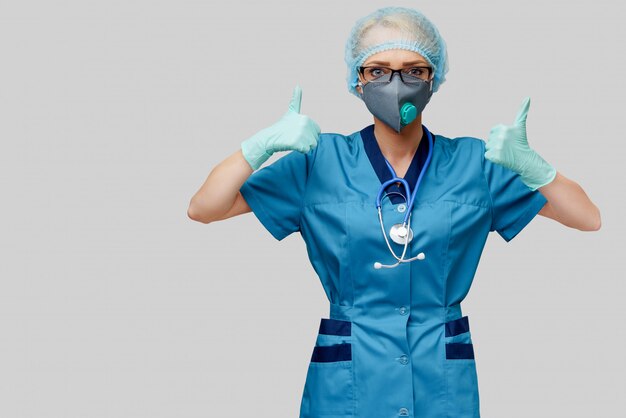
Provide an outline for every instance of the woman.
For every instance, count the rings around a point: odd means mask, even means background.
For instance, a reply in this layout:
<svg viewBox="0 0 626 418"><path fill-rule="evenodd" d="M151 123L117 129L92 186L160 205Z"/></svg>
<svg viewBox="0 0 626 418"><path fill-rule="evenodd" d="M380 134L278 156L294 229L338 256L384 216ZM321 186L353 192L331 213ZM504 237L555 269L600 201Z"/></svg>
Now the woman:
<svg viewBox="0 0 626 418"><path fill-rule="evenodd" d="M306 243L308 254L330 302L329 318L322 318L308 370L301 405L300 417L479 417L478 383L468 317L463 316L460 305L470 288L488 233L495 230L507 241L512 240L537 213L579 230L598 230L601 214L579 185L559 173L528 146L525 126L529 100L525 100L513 126L498 125L492 129L487 142L471 137L450 138L430 132L422 123L422 111L444 80L448 69L445 43L432 23L416 10L392 7L381 9L357 21L346 46L349 91L362 99L374 118L374 124L349 135L322 132L314 121L300 113L301 91L297 86L287 112L280 121L243 142L241 149L216 166L191 201L188 213L192 219L207 223L252 211L278 241L298 230ZM252 174L276 151L295 150Z"/></svg>

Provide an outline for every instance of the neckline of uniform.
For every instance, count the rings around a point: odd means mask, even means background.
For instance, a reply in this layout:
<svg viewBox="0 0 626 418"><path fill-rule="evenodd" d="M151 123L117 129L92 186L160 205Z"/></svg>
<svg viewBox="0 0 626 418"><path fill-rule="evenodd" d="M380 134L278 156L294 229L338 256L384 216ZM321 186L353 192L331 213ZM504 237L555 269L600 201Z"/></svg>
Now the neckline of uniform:
<svg viewBox="0 0 626 418"><path fill-rule="evenodd" d="M381 185L386 181L392 178L391 173L385 162L385 159L374 134L374 123L360 130L360 134L365 152L372 168L376 174L379 180ZM410 164L408 169L403 178L407 181L410 187L414 187L420 172L427 158L429 149L429 143L424 125L422 124L423 136ZM434 147L435 134L431 132Z"/></svg>

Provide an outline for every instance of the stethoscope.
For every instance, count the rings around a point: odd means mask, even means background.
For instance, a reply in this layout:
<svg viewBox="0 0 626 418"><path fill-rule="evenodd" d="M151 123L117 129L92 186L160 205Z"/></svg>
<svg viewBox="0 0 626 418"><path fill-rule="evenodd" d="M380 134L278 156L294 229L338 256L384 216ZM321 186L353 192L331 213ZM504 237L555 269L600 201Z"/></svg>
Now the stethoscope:
<svg viewBox="0 0 626 418"><path fill-rule="evenodd" d="M381 186L377 195L376 202L381 229L387 245L391 253L397 261L395 264L386 265L379 262L374 262L374 268L378 269L383 268L392 268L397 267L400 263L411 262L418 259L422 261L425 257L423 251L414 257L408 259L404 259L407 250L408 244L413 238L413 232L410 226L410 221L414 200L418 189L424 174L431 161L433 150L433 141L432 136L426 127L422 125L427 135L429 143L429 150L428 155L419 175L412 194L408 183L405 179L399 178L390 163L385 158L385 162L392 175L391 179L384 182ZM402 223L394 224L390 229L389 234L392 240L399 244L405 244L402 254L399 258L389 243L382 216L382 204L383 194L388 195L385 191L388 186L395 183L401 183L404 188L406 195L404 197L406 204L406 208L404 218ZM392 192L394 193L403 194L396 192Z"/></svg>

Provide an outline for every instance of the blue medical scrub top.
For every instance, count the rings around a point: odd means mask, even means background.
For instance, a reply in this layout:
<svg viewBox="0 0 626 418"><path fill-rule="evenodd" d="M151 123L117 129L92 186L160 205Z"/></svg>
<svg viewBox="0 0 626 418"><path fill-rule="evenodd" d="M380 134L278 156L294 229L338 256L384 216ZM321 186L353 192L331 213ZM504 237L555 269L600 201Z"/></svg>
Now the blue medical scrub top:
<svg viewBox="0 0 626 418"><path fill-rule="evenodd" d="M548 200L537 190L531 191L514 171L484 158L485 141L472 137L450 138L433 133L433 154L416 195L410 221L415 236L409 244L406 259L423 252L426 258L389 269L374 269L374 263L392 264L396 261L389 252L380 228L375 201L380 185L391 177L371 126L348 135L322 132L317 146L307 153L293 151L253 173L239 189L258 220L279 241L297 230L305 242L309 258L330 303L329 318L321 318L304 385L299 418L388 418L400 416L427 418L475 418L480 416L477 372L468 317L463 315L460 304L468 293L489 232L496 231L507 242L514 238L533 218ZM402 221L406 206L401 196L383 199L383 217L386 229ZM428 141L425 131L405 178L413 188L428 153ZM399 256L403 245L389 242Z"/></svg>

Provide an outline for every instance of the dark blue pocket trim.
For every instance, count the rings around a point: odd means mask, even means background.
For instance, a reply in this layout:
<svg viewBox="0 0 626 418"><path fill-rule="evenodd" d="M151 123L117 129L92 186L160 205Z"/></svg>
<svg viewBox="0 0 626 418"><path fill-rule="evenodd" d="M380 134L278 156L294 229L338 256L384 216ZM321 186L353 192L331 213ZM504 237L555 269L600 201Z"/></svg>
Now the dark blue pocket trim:
<svg viewBox="0 0 626 418"><path fill-rule="evenodd" d="M446 349L446 359L474 359L473 344L469 343L445 343Z"/></svg>
<svg viewBox="0 0 626 418"><path fill-rule="evenodd" d="M351 350L351 343L343 343L327 346L314 346L313 353L311 359L312 362L331 362L351 360L352 359Z"/></svg>
<svg viewBox="0 0 626 418"><path fill-rule="evenodd" d="M347 336L351 336L351 322L342 320L322 318L321 319L319 330L320 334L330 335Z"/></svg>
<svg viewBox="0 0 626 418"><path fill-rule="evenodd" d="M469 317L465 316L458 319L450 321L445 323L445 336L448 337L458 335L469 331L469 325L468 318Z"/></svg>

